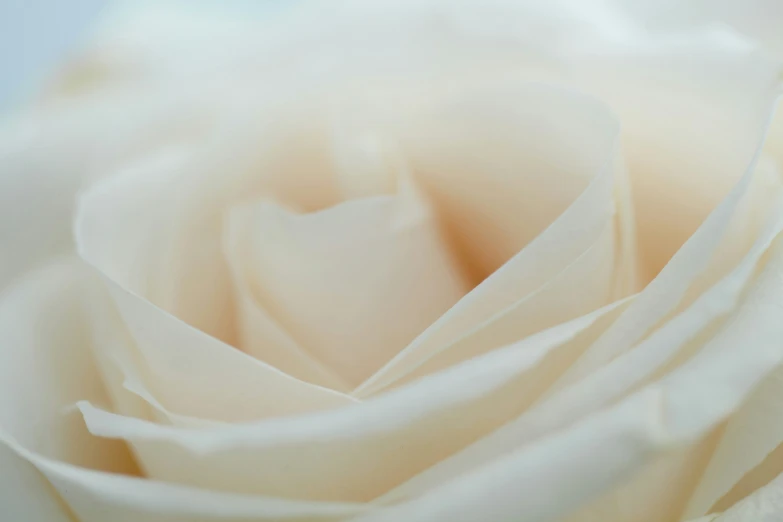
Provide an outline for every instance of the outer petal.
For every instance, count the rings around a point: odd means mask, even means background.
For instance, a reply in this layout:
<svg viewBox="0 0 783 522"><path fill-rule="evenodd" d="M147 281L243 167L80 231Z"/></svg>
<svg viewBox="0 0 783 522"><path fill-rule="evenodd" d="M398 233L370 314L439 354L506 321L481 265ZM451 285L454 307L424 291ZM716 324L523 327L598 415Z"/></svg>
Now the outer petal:
<svg viewBox="0 0 783 522"><path fill-rule="evenodd" d="M9 446L10 441L0 434L0 470L0 501L3 507L3 514L11 520L28 520L46 522L77 522L72 517L70 509L63 503L58 494L49 481L32 465L13 451Z"/></svg>
<svg viewBox="0 0 783 522"><path fill-rule="evenodd" d="M690 500L685 516L693 517L707 513L720 501L722 506L730 505L738 499L737 494L746 494L765 482L782 471L779 457L773 453L783 442L783 425L780 421L783 409L779 399L783 393L783 369L780 368L762 383L743 407L729 421L721 434L720 439L697 487ZM742 487L736 494L732 489L738 483L742 483Z"/></svg>
<svg viewBox="0 0 783 522"><path fill-rule="evenodd" d="M759 236L774 238L777 217L783 186L775 168L761 157L761 161L754 160L749 166L746 174L727 197L710 215L702 225L675 255L660 274L645 289L641 297L580 359L561 379L556 388L562 388L603 367L638 343L661 326L666 326L666 320L671 318L673 313L690 304L741 260L752 248L752 243L760 241Z"/></svg>
<svg viewBox="0 0 783 522"><path fill-rule="evenodd" d="M263 497L218 493L213 491L176 486L148 479L100 472L77 467L37 455L10 443L11 452L30 469L35 468L38 477L45 476L66 504L76 518L28 518L33 511L21 512L26 516L17 520L51 522L70 521L87 522L199 522L235 521L240 522L284 522L337 521L362 512L364 507L354 504L325 503L292 501ZM45 497L36 497L34 507L47 516L51 513ZM20 492L20 499L26 498L30 490Z"/></svg>
<svg viewBox="0 0 783 522"><path fill-rule="evenodd" d="M137 449L151 476L176 482L217 489L295 498L368 501L421 470L502 424L525 408L551 383L584 347L595 339L626 305L627 300L582 317L361 404L328 412L240 425L228 425L202 430L174 428L109 413L83 403L81 409L92 432L100 436L127 439Z"/></svg>
<svg viewBox="0 0 783 522"><path fill-rule="evenodd" d="M643 388L615 405L548 437L509 453L471 473L459 477L416 499L358 519L375 522L390 520L467 521L488 517L499 522L524 519L542 522L558 520L580 507L586 502L610 491L665 456L699 442L742 405L756 386L783 361L779 339L783 332L778 313L783 300L780 284L783 271L783 243L779 237L764 268L752 285L741 308L690 360L658 382ZM657 498L645 513L661 505L677 508L668 498ZM639 520L620 517L613 520ZM738 342L746 347L737 351Z"/></svg>
<svg viewBox="0 0 783 522"><path fill-rule="evenodd" d="M89 435L75 405L78 400L89 400L99 404L108 404L106 394L92 359L90 323L83 310L82 301L93 282L81 262L69 258L31 273L6 290L0 298L0 392L0 463L0 510L5 520L32 522L182 522L232 520L245 522L266 521L340 520L361 510L358 505L290 502L267 498L220 494L208 491L177 487L133 476L139 473L125 446Z"/></svg>
<svg viewBox="0 0 783 522"><path fill-rule="evenodd" d="M203 318L224 304L220 297L226 294L227 276L220 254L220 243L212 244L207 236L201 241L200 219L183 225L177 212L192 205L193 201L178 201L174 195L190 161L189 151L178 150L144 163L95 186L82 197L76 224L77 241L82 255L102 271L111 296L135 343L130 361L142 360L154 389L162 402L179 413L217 420L247 420L348 404L354 401L341 393L305 383L249 356L162 310L139 293L175 308L181 306ZM176 270L186 264L189 271L202 271L201 278L191 281ZM234 318L223 309L223 317L208 319L214 329ZM172 241L170 234L181 231L187 234ZM195 253L200 251L199 262L189 263ZM182 292L194 293L185 301ZM207 275L211 267L216 273ZM144 219L139 218L142 207Z"/></svg>
<svg viewBox="0 0 783 522"><path fill-rule="evenodd" d="M557 431L581 418L585 418L628 393L643 383L662 375L692 353L736 308L744 290L773 240L783 228L783 195L779 181L751 168L729 198L722 203L670 264L620 315L601 335L558 379L558 383L548 389L536 406L488 436L416 477L391 494L392 498L417 495L435 485L483 464L527 443ZM694 247L707 242L719 243L732 219L739 219L747 209L763 209L767 219L761 229L752 228L747 232L755 237L755 242L730 271L724 264L739 253L730 250L731 256L715 254L717 264L727 271L716 283L676 315L670 312L676 302L672 293L681 286L698 282L694 264L703 263L706 250ZM560 385L598 345L610 335L629 343L629 351L618 357L614 354L597 365L585 377L566 386ZM648 321L656 314L671 314L658 330L646 335L641 329L648 328ZM775 195L774 205L759 205L759 193ZM609 347L617 350L619 341ZM756 184L759 190L747 190ZM670 287L663 291L659 290L664 285Z"/></svg>
<svg viewBox="0 0 783 522"><path fill-rule="evenodd" d="M783 515L783 474L778 477L768 484L748 497L740 501L722 514L709 515L692 522L777 522Z"/></svg>
<svg viewBox="0 0 783 522"><path fill-rule="evenodd" d="M163 144L188 142L198 136L209 119L213 105L202 96L177 94L161 86L154 88L155 96L150 96L150 86L138 86L93 92L91 96L43 104L11 116L0 124L0 242L4 251L0 263L0 289L13 278L55 255L73 250L71 222L77 192L86 185L114 170L116 166L140 154L145 154Z"/></svg>
<svg viewBox="0 0 783 522"><path fill-rule="evenodd" d="M3 292L0 301L0 401L0 484L0 503L3 514L11 520L35 520L50 521L70 520L69 511L63 508L56 493L40 474L15 452L14 447L21 446L59 460L93 468L122 473L136 473L137 469L125 445L109 444L90 436L74 407L77 400L87 399L106 404L107 400L103 385L92 360L92 353L81 303L81 295L86 281L84 269L78 261L70 259L33 272Z"/></svg>

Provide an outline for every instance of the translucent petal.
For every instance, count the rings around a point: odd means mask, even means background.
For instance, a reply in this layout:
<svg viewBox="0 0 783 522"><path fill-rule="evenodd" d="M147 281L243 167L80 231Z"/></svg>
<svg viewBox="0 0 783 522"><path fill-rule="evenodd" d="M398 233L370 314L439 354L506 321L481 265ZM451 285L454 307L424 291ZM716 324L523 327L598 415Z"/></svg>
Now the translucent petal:
<svg viewBox="0 0 783 522"><path fill-rule="evenodd" d="M87 404L81 405L87 423L96 435L125 439L133 443L151 476L166 480L224 490L250 492L290 498L360 500L368 501L470 442L496 428L521 411L551 383L584 347L596 338L626 305L628 301L614 304L526 339L355 406L317 414L204 430L182 430L108 413Z"/></svg>
<svg viewBox="0 0 783 522"><path fill-rule="evenodd" d="M296 214L270 202L232 208L227 232L230 254L242 263L245 280L259 303L318 361L355 386L379 368L467 292L467 287L440 233L436 217L405 175L401 173L400 188L396 195L354 199L315 213Z"/></svg>
<svg viewBox="0 0 783 522"><path fill-rule="evenodd" d="M165 89L157 90L157 96L150 97L148 89L137 88L96 93L90 98L31 108L5 119L0 126L0 199L0 241L3 246L3 255L0 261L0 287L4 287L11 279L59 254L72 251L71 220L77 192L84 186L112 171L116 165L168 143L189 141L199 134L212 106L201 97L185 96L174 97ZM116 118L119 106L124 117Z"/></svg>
<svg viewBox="0 0 783 522"><path fill-rule="evenodd" d="M32 272L4 291L0 298L0 398L0 454L3 464L0 468L0 502L6 515L19 520L70 520L48 483L9 448L9 444L18 444L52 458L82 466L119 473L138 473L137 468L126 446L93 437L86 429L75 405L78 400L90 400L100 404L108 404L105 390L93 361L89 333L81 305L81 296L86 280L84 267L76 259L66 259Z"/></svg>
<svg viewBox="0 0 783 522"><path fill-rule="evenodd" d="M256 522L276 521L297 522L313 521L336 522L361 512L363 507L355 504L290 501L265 497L232 494L179 486L148 479L100 472L74 466L37 455L18 446L10 445L10 449L49 481L76 518L41 518L47 522L52 521L104 522L108 520L119 522L215 522L219 521ZM42 513L46 513L46 497L42 496L34 499ZM21 491L21 498L30 491ZM38 520L26 518L21 520Z"/></svg>
<svg viewBox="0 0 783 522"><path fill-rule="evenodd" d="M159 400L176 413L215 420L248 420L332 407L352 403L352 399L343 394L303 382L243 353L172 315L148 300L182 299L183 277L176 269L185 259L176 242L166 244L166 232L179 231L180 222L173 217L182 207L167 199L191 156L187 151L177 149L110 178L85 192L81 200L75 227L80 254L102 273L110 295L133 339L135 351L144 364ZM219 296L229 291L227 269L221 264L220 243L199 242L195 236L184 236L192 248L204 247L203 265L193 263L189 270L215 269L213 279L184 283L187 292L202 291L198 304L185 303L194 314L204 314L222 302ZM234 319L229 316L209 319L213 327ZM198 221L187 225L194 233L198 228Z"/></svg>
<svg viewBox="0 0 783 522"><path fill-rule="evenodd" d="M783 426L779 420L781 406L779 398L783 392L783 370L779 369L763 382L744 406L729 421L698 486L690 500L684 516L693 517L705 514L749 472L764 461L783 441Z"/></svg>
<svg viewBox="0 0 783 522"><path fill-rule="evenodd" d="M461 452L429 469L400 488L394 495L414 495L536 439L549 434L593 413L625 395L643 383L663 374L690 354L714 333L714 328L729 316L735 308L762 257L783 226L783 202L777 184L778 204L769 210L768 221L756 237L755 244L731 271L678 315L674 315L660 329L620 357L597 368L592 374L566 388L551 387L531 410ZM672 288L663 293L656 290L657 285L653 283L640 293L619 316L564 374L568 375L593 347L619 326L624 326L626 335L644 337L636 328L642 328L648 318L640 313L639 298L648 308L657 301L669 299ZM714 228L714 223L723 220L725 224L744 201L755 208L757 199L744 200L746 185L756 178L757 172L749 170L744 181L736 187L734 197L727 198L691 240L695 243L716 239L722 231ZM658 279L681 278L704 253L689 243ZM564 382L562 374L557 382Z"/></svg>
<svg viewBox="0 0 783 522"><path fill-rule="evenodd" d="M613 156L617 130L615 122L600 104L572 92L530 84L514 88L484 91L415 120L400 133L410 154L412 167L432 195L463 252L462 258L478 255L486 259L469 261L480 273L503 259L512 258L473 290L354 393L363 397L394 382L406 382L591 311L632 289L635 260L624 251L634 242L622 225L631 218L626 212L615 216L615 182L621 185L624 172ZM565 156L559 149L571 151L562 165L546 159ZM567 191L560 190L564 179L572 179ZM541 228L546 230L526 245ZM564 308L563 293L570 294ZM540 213L543 203L549 209Z"/></svg>
<svg viewBox="0 0 783 522"><path fill-rule="evenodd" d="M783 361L783 353L779 341L783 328L778 316L782 295L780 284L783 267L783 242L777 241L763 271L754 281L742 306L717 334L689 361L659 381L642 389L608 408L534 443L515 450L470 473L461 476L411 501L357 518L362 521L380 522L388 520L467 521L489 516L499 522L517 520L522 517L543 522L558 520L587 502L616 487L661 457L699 442L742 405L756 386ZM656 506L671 499L649 499ZM746 347L737 351L738 342Z"/></svg>
<svg viewBox="0 0 783 522"><path fill-rule="evenodd" d="M748 497L743 499L723 513L706 517L707 522L776 522L783 514L783 480L782 474L773 481ZM701 519L693 522L700 522Z"/></svg>

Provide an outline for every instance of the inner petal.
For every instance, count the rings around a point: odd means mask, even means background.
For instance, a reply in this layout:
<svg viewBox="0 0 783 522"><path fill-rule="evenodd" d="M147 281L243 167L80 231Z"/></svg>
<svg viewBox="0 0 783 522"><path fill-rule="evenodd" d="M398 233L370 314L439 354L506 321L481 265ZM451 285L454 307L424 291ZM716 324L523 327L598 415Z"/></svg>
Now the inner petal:
<svg viewBox="0 0 783 522"><path fill-rule="evenodd" d="M319 212L300 214L275 203L263 202L232 208L228 222L230 252L241 260L245 279L258 303L277 321L298 344L351 385L358 385L390 359L463 296L470 288L459 270L440 231L436 217L424 198L407 178L402 178L397 194L353 199Z"/></svg>
<svg viewBox="0 0 783 522"><path fill-rule="evenodd" d="M586 98L554 87L525 84L480 91L452 104L438 104L401 132L409 149L417 173L448 223L448 232L469 264L476 285L487 278L541 233L577 199L598 171L608 160L615 134L604 109Z"/></svg>
<svg viewBox="0 0 783 522"><path fill-rule="evenodd" d="M400 135L413 167L444 219L448 233L477 287L396 357L353 393L365 397L395 383L415 378L523 338L536 331L578 317L633 292L635 265L632 216L628 203L625 174L617 149L618 125L605 106L588 97L549 85L522 84L513 87L479 89L470 96L432 104L415 118L400 122Z"/></svg>

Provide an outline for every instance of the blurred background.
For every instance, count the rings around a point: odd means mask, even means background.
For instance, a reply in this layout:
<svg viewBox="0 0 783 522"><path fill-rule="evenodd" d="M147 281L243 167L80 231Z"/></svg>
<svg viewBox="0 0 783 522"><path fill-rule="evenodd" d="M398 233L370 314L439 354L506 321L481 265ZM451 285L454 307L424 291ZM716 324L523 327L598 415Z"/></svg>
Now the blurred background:
<svg viewBox="0 0 783 522"><path fill-rule="evenodd" d="M41 86L52 74L56 68L89 39L92 29L106 12L130 8L146 2L153 4L179 4L195 9L201 8L238 9L256 14L274 8L292 4L297 0L0 0L0 114L21 103L36 93Z"/></svg>
<svg viewBox="0 0 783 522"><path fill-rule="evenodd" d="M14 105L22 102L44 82L54 68L60 63L89 36L89 28L97 19L110 0L0 0L0 112L4 112Z"/></svg>
<svg viewBox="0 0 783 522"><path fill-rule="evenodd" d="M33 95L55 68L89 38L91 29L105 12L148 2L156 5L176 3L194 9L209 7L213 9L240 9L254 14L293 4L296 0L0 0L0 114ZM783 49L783 27L779 27L783 16L783 0L545 0L565 2L574 1L574 8L618 6L650 25L669 27L700 22L713 22L726 23L778 50Z"/></svg>

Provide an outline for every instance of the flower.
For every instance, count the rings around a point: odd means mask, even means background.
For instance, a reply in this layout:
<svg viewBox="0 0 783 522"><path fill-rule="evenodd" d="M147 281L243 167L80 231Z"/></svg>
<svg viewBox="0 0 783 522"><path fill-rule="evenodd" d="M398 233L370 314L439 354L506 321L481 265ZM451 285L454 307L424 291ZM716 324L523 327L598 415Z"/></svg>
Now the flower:
<svg viewBox="0 0 783 522"><path fill-rule="evenodd" d="M780 88L780 63L766 50L727 27L692 19L676 24L609 3L417 0L304 2L261 15L142 4L118 13L34 105L10 117L0 132L1 339L0 500L12 520L79 521L562 521L772 520L780 516L780 468L783 274L783 189L779 142L765 136Z"/></svg>

